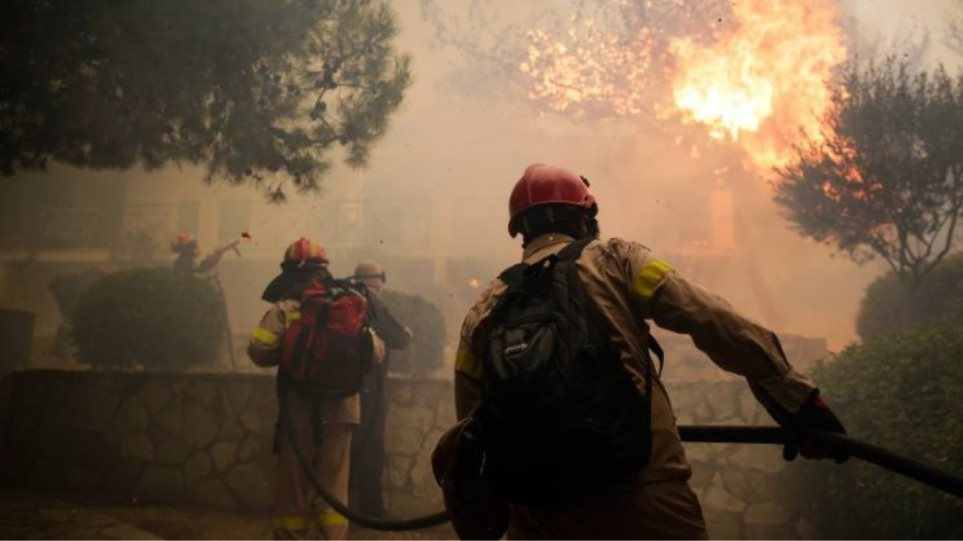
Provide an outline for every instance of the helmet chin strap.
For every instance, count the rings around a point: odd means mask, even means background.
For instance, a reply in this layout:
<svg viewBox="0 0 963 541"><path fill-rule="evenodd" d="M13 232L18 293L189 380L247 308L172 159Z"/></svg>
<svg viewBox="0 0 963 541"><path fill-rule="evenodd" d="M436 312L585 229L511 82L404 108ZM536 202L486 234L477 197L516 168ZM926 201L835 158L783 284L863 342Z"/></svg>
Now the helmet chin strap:
<svg viewBox="0 0 963 541"><path fill-rule="evenodd" d="M600 229L599 224L597 219L593 216L594 217L589 217L585 225L587 230L588 235L594 238L598 238L600 234Z"/></svg>

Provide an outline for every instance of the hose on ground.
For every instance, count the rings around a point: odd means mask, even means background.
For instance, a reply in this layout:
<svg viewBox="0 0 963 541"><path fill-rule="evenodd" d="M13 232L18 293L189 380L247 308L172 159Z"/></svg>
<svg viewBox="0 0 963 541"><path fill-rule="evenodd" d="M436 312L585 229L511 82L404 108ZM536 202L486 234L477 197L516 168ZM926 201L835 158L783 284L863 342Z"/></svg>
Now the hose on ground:
<svg viewBox="0 0 963 541"><path fill-rule="evenodd" d="M958 497L963 498L963 479L915 460L842 434L823 432L812 432L811 436L830 447ZM410 519L397 520L380 519L356 513L329 493L315 477L313 468L309 466L300 449L294 442L289 426L282 425L282 429L292 446L295 454L311 485L332 508L360 526L387 531L400 531L426 528L443 524L449 520L448 512L442 511ZM759 444L782 445L796 436L778 427L687 425L678 427L683 442Z"/></svg>

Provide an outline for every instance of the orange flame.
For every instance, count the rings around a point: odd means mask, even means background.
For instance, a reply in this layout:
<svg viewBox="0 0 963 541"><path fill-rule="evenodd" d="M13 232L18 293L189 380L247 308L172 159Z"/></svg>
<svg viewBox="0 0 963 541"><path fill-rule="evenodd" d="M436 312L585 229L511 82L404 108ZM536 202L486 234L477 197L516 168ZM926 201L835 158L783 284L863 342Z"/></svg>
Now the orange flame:
<svg viewBox="0 0 963 541"><path fill-rule="evenodd" d="M732 21L723 20L707 33L704 28L691 31L699 40L683 37L660 42L646 26L628 37L618 38L593 19L577 21L562 34L537 29L529 32L528 60L518 67L528 77L528 96L551 109L578 117L587 114L630 116L654 112L657 118L680 117L683 122L704 124L713 138L739 143L754 166L766 168L786 165L793 155L793 145L806 139L819 145L829 128L824 124L833 107L830 84L834 69L846 59L846 50L832 0L741 0L730 5Z"/></svg>
<svg viewBox="0 0 963 541"><path fill-rule="evenodd" d="M823 140L825 118L832 110L830 81L833 70L846 59L846 51L833 7L827 0L743 0L733 4L734 30L723 34L715 44L703 46L686 39L675 39L669 47L676 67L672 83L674 104L686 121L705 124L714 138L738 141L756 166L766 168L784 165L792 158L793 144L805 138L818 143Z"/></svg>
<svg viewBox="0 0 963 541"><path fill-rule="evenodd" d="M518 67L529 79L528 97L533 100L542 101L552 110L569 113L577 117L604 109L609 110L620 116L640 114L647 107L648 101L643 93L647 87L645 80L651 67L651 51L648 33L644 28L630 40L621 40L591 19L573 25L562 35L539 29L529 30L528 60Z"/></svg>

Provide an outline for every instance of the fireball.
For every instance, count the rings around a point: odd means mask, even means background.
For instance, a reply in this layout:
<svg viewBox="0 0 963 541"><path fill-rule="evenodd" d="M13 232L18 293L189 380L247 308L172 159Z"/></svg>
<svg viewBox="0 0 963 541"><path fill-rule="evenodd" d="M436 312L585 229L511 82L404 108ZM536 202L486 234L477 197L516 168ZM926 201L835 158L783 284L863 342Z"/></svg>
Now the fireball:
<svg viewBox="0 0 963 541"><path fill-rule="evenodd" d="M685 121L704 124L713 138L739 142L754 165L764 168L785 165L791 158L794 144L806 139L817 143L823 139L825 121L831 113L831 82L835 68L846 59L846 51L836 12L827 0L744 0L733 4L733 30L722 33L715 43L700 46L685 38L674 40L670 46L674 64L672 83L673 104Z"/></svg>
<svg viewBox="0 0 963 541"><path fill-rule="evenodd" d="M806 142L820 144L828 130L827 120L832 113L832 80L835 70L847 57L835 7L830 0L741 0L720 11L689 19L689 27L677 27L677 37L656 40L656 19L618 38L594 20L572 20L571 28L562 33L536 29L529 32L528 60L519 66L528 79L529 98L552 110L579 116L585 115L635 117L648 113L664 121L670 118L705 126L712 138L740 145L752 165L761 168L784 166L792 159L794 146ZM712 17L713 24L708 29L704 17Z"/></svg>

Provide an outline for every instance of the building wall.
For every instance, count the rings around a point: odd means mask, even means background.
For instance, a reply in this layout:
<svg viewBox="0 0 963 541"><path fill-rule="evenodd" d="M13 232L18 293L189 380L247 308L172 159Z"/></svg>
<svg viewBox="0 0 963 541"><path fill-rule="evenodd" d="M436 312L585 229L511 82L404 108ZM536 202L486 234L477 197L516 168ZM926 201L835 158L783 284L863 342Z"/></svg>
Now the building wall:
<svg viewBox="0 0 963 541"><path fill-rule="evenodd" d="M58 361L48 356L49 345L62 319L48 285L55 275L77 273L92 265L105 265L113 270L149 266L169 266L174 258L168 244L181 231L196 235L202 256L249 231L253 240L240 245L240 257L228 251L216 271L224 288L232 331L243 334L253 328L265 308L259 297L266 283L276 275L285 246L300 236L316 239L326 246L335 276L348 276L361 259L377 259L384 263L390 277L389 287L429 298L450 315L452 329L456 329L463 311L478 292L466 284L477 275L483 284L504 266L502 260L481 267L462 263L468 260L491 261L484 248L454 241L449 232L453 202L435 198L365 194L362 182L326 189L323 197L294 195L285 205L265 205L262 191L200 182L204 172L195 168L168 169L149 175L136 172L89 172L55 165L50 174L23 173L0 188L5 201L15 205L0 223L0 307L27 310L36 314L34 367L56 366ZM63 185L76 190L83 182L105 187L85 200L56 187ZM54 228L45 217L50 208L61 218ZM67 235L75 230L104 232L95 238L90 235ZM79 212L89 207L97 213Z"/></svg>
<svg viewBox="0 0 963 541"><path fill-rule="evenodd" d="M276 412L273 377L261 375L213 374L175 375L136 373L29 371L9 374L0 383L0 478L4 486L42 490L78 490L109 496L117 501L208 506L231 510L268 511L271 505L272 441ZM776 447L711 444L687 444L687 454L693 466L692 486L701 500L712 537L723 538L794 538L807 536L806 522L776 502L781 489L775 477L785 466ZM430 455L438 438L454 421L450 380L410 380L391 378L387 440L388 460L384 481L388 511L403 518L440 509L441 497L430 470ZM765 424L766 417L742 382L699 382L668 384L680 424Z"/></svg>

